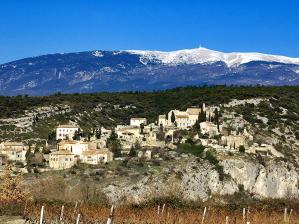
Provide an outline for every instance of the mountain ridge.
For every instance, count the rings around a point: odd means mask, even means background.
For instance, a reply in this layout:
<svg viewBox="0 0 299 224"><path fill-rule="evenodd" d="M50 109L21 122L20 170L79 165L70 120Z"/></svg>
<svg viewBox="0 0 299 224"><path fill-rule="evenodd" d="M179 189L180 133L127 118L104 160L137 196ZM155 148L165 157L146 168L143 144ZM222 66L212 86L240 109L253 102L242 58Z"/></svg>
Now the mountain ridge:
<svg viewBox="0 0 299 224"><path fill-rule="evenodd" d="M68 93L78 93L107 91L111 92L126 91L145 91L160 90L190 85L258 85L271 85L275 86L288 85L299 85L299 59L258 53L223 53L202 48L169 52L129 50L125 51L102 51L98 50L63 54L59 53L27 58L0 65L0 95L49 95L57 92Z"/></svg>

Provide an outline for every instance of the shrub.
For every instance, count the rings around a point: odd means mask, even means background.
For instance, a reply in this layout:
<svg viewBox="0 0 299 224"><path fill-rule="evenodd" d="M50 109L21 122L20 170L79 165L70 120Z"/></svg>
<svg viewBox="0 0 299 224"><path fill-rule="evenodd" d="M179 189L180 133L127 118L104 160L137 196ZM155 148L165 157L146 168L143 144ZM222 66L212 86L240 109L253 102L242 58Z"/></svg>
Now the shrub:
<svg viewBox="0 0 299 224"><path fill-rule="evenodd" d="M239 148L239 152L244 153L245 153L245 147L242 145L240 145Z"/></svg>
<svg viewBox="0 0 299 224"><path fill-rule="evenodd" d="M213 152L209 150L209 151L206 152L205 160L206 158L211 164L216 165L219 163L218 159L215 157Z"/></svg>
<svg viewBox="0 0 299 224"><path fill-rule="evenodd" d="M203 145L196 145L188 143L183 143L185 144L179 144L178 147L177 151L181 153L189 153L193 155L198 157L202 157L203 152L205 148Z"/></svg>

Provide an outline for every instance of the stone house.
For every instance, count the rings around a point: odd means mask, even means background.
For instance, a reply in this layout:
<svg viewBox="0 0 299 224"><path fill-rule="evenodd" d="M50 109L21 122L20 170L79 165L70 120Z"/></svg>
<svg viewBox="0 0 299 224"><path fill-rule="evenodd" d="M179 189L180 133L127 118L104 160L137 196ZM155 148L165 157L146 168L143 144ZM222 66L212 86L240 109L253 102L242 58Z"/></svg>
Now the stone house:
<svg viewBox="0 0 299 224"><path fill-rule="evenodd" d="M242 135L229 135L227 136L222 136L221 139L222 144L232 149L238 149L241 145L245 147L246 145L247 147L247 144L246 137Z"/></svg>
<svg viewBox="0 0 299 224"><path fill-rule="evenodd" d="M110 150L106 148L101 148L103 149L98 149L90 150L83 152L82 156L81 157L81 162L84 163L88 164L95 165L102 163L107 163L113 161L113 154Z"/></svg>
<svg viewBox="0 0 299 224"><path fill-rule="evenodd" d="M65 150L60 150L62 151L56 151L49 154L49 167L56 170L68 169L72 167L76 164L77 161L74 154L70 152Z"/></svg>
<svg viewBox="0 0 299 224"><path fill-rule="evenodd" d="M212 137L220 134L218 130L217 124L216 126L214 123L206 121L207 122L201 122L200 125L200 129L202 134L208 134L210 138L211 137ZM221 132L221 130L222 128L220 124L219 128Z"/></svg>
<svg viewBox="0 0 299 224"><path fill-rule="evenodd" d="M76 155L78 155L80 156L83 152L88 150L88 142L79 141L69 140L65 140L58 143L58 149L59 151L62 150L68 151Z"/></svg>
<svg viewBox="0 0 299 224"><path fill-rule="evenodd" d="M187 110L186 111L174 110L169 111L167 115L159 115L158 120L158 125L162 125L166 127L169 126L177 126L178 128L185 129L191 127L195 124L198 119L199 114L203 112L202 109L203 108L195 107L190 107L192 108L187 108ZM172 122L173 116L174 114L175 122Z"/></svg>
<svg viewBox="0 0 299 224"><path fill-rule="evenodd" d="M189 120L189 125L193 126L196 122L198 119L199 114L205 111L202 111L202 108L194 107L190 108L187 108L186 113L188 114ZM205 109L205 106L202 107Z"/></svg>
<svg viewBox="0 0 299 224"><path fill-rule="evenodd" d="M72 140L76 131L79 131L79 126L71 125L59 125L56 129L56 140L62 140L67 139Z"/></svg>
<svg viewBox="0 0 299 224"><path fill-rule="evenodd" d="M161 124L164 128L165 127L168 125L168 122L166 118L166 115L159 115L158 118L158 123L159 127Z"/></svg>
<svg viewBox="0 0 299 224"><path fill-rule="evenodd" d="M106 141L110 136L112 132L112 130L106 129L103 127L101 127L101 140L102 140Z"/></svg>
<svg viewBox="0 0 299 224"><path fill-rule="evenodd" d="M3 155L6 155L8 161L14 161L14 162L18 161L25 162L26 160L26 153L29 147L20 142L4 142L0 144L0 150Z"/></svg>

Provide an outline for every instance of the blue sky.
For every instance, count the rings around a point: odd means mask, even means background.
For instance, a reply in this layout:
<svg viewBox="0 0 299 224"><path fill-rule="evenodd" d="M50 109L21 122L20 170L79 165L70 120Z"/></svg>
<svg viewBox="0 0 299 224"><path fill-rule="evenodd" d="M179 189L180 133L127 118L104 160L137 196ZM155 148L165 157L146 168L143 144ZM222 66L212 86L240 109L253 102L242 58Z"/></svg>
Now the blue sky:
<svg viewBox="0 0 299 224"><path fill-rule="evenodd" d="M228 52L235 51L253 51L299 57L299 0L210 0L203 1L183 0L0 0L0 63L6 62L27 57L59 52L72 52L98 49L111 50L140 49L163 50L173 50L197 47L201 45L207 48Z"/></svg>

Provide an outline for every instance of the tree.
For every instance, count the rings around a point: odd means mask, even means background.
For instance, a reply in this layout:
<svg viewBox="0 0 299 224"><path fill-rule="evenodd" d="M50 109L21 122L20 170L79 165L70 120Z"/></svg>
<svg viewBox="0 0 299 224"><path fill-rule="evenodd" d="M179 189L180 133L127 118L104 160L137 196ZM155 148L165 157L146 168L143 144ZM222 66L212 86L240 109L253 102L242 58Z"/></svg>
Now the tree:
<svg viewBox="0 0 299 224"><path fill-rule="evenodd" d="M216 108L214 112L215 114L215 118L214 116L215 123L217 126L218 132L220 132L219 121L219 115L218 108Z"/></svg>
<svg viewBox="0 0 299 224"><path fill-rule="evenodd" d="M0 177L0 201L3 202L18 202L25 201L28 197L29 195L22 189L24 189L21 185L22 180L22 176L20 175L13 175L13 170L11 165L7 165L4 170L3 174Z"/></svg>
<svg viewBox="0 0 299 224"><path fill-rule="evenodd" d="M131 157L136 157L137 155L137 151L141 149L141 145L140 145L139 141L136 141L134 145L132 145L130 150L129 155Z"/></svg>
<svg viewBox="0 0 299 224"><path fill-rule="evenodd" d="M132 145L130 149L129 156L130 157L135 157L137 154L135 147Z"/></svg>
<svg viewBox="0 0 299 224"><path fill-rule="evenodd" d="M112 151L115 157L120 157L121 155L121 145L119 141L119 140L115 141L114 141L109 144L109 146L108 146L111 151L111 153Z"/></svg>
<svg viewBox="0 0 299 224"><path fill-rule="evenodd" d="M198 119L199 123L207 121L206 120L206 112L202 111L203 112L199 113L197 121Z"/></svg>
<svg viewBox="0 0 299 224"><path fill-rule="evenodd" d="M74 134L73 139L79 141L80 139L80 133L77 129Z"/></svg>
<svg viewBox="0 0 299 224"><path fill-rule="evenodd" d="M39 152L40 152L39 147L37 146L35 146L34 153L35 154Z"/></svg>
<svg viewBox="0 0 299 224"><path fill-rule="evenodd" d="M34 154L32 158L31 156L30 163L29 165L37 166L41 166L43 165L44 159L43 154L39 152L38 152Z"/></svg>
<svg viewBox="0 0 299 224"><path fill-rule="evenodd" d="M161 122L160 127L160 132L163 132L163 124Z"/></svg>
<svg viewBox="0 0 299 224"><path fill-rule="evenodd" d="M174 112L172 112L171 117L171 122L174 123L176 119L175 120L175 116Z"/></svg>
<svg viewBox="0 0 299 224"><path fill-rule="evenodd" d="M115 157L120 157L121 155L121 144L119 138L118 140L118 136L115 132L115 129L114 131L113 129L108 139L107 140L106 144L109 149L113 152Z"/></svg>
<svg viewBox="0 0 299 224"><path fill-rule="evenodd" d="M31 147L29 147L29 148L26 152L25 157L27 161L28 159L31 155L33 155L32 151L31 153Z"/></svg>
<svg viewBox="0 0 299 224"><path fill-rule="evenodd" d="M50 142L54 142L56 139L56 131L51 131L48 135L48 141Z"/></svg>
<svg viewBox="0 0 299 224"><path fill-rule="evenodd" d="M39 120L39 118L36 114L33 118L33 124L36 124Z"/></svg>
<svg viewBox="0 0 299 224"><path fill-rule="evenodd" d="M96 139L100 139L101 137L101 128L97 129L96 130L95 135Z"/></svg>
<svg viewBox="0 0 299 224"><path fill-rule="evenodd" d="M141 123L140 126L140 133L143 134L144 128L144 123Z"/></svg>
<svg viewBox="0 0 299 224"><path fill-rule="evenodd" d="M239 148L239 152L244 153L245 152L245 148L244 145L240 145Z"/></svg>
<svg viewBox="0 0 299 224"><path fill-rule="evenodd" d="M193 129L197 131L200 131L200 122L198 119L193 126Z"/></svg>

